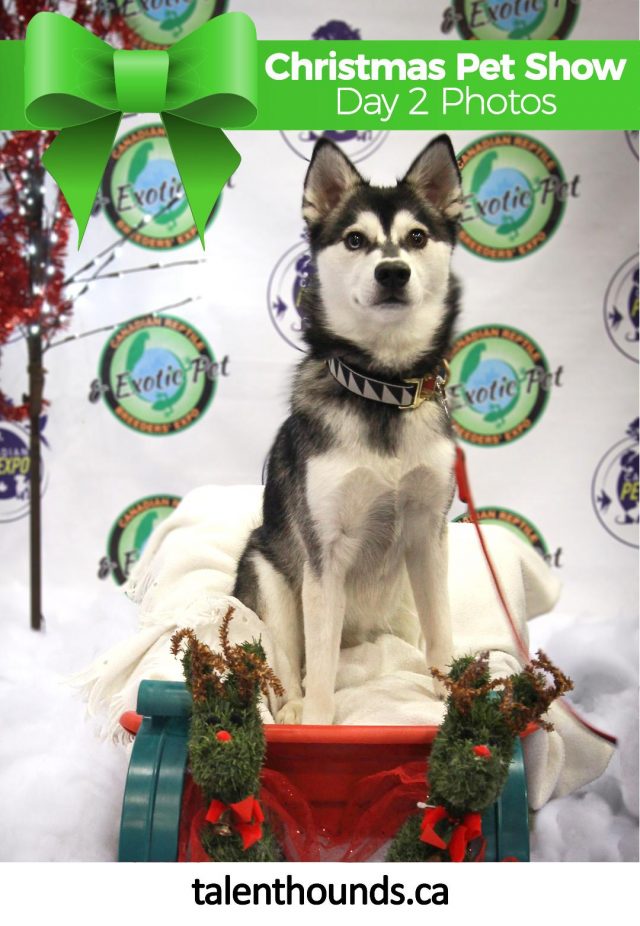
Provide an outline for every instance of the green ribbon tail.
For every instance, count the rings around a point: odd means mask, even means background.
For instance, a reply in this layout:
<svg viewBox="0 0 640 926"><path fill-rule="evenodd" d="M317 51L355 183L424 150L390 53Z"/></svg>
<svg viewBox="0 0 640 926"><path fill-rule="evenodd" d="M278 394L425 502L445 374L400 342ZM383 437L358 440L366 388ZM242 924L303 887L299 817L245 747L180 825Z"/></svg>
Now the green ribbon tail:
<svg viewBox="0 0 640 926"><path fill-rule="evenodd" d="M181 177L186 197L204 250L205 245L204 236L206 225L216 202L227 181L237 168L241 160L240 155L221 129L190 121L168 112L162 112L161 115L177 168Z"/></svg>
<svg viewBox="0 0 640 926"><path fill-rule="evenodd" d="M94 204L99 185L115 139L121 116L118 111L86 123L64 128L49 147L42 158L42 163L58 184L76 221L79 235L78 243L80 247Z"/></svg>

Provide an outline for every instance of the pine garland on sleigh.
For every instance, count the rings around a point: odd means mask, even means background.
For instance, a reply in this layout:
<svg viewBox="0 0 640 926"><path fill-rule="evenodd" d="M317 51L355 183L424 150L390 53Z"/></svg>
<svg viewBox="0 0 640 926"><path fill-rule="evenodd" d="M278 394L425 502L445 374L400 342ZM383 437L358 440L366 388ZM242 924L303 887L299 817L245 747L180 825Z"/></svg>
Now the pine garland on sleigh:
<svg viewBox="0 0 640 926"><path fill-rule="evenodd" d="M540 651L520 673L513 676L490 680L488 653L455 659L448 676L432 669L432 674L442 682L448 691L447 713L433 744L429 759L427 803L422 814L413 815L398 832L388 851L387 861L476 861L482 858L484 843L481 826L481 814L497 800L506 782L516 739L532 722L549 731L553 726L542 718L554 700L573 687L573 683Z"/></svg>
<svg viewBox="0 0 640 926"><path fill-rule="evenodd" d="M497 800L506 782L516 739L531 722L548 731L553 726L542 718L553 701L574 686L540 651L519 674L491 681L487 654L455 660L448 675L431 670L448 690L447 713L433 745L429 760L427 801L421 813L413 814L399 830L390 847L386 861L474 861L482 859L484 845L480 815ZM221 652L215 653L198 639L190 628L182 629L172 636L172 653L181 659L187 686L193 701L189 740L189 763L193 780L200 789L204 805L191 824L191 860L234 861L281 861L283 852L263 814L258 798L266 745L258 703L261 691L282 694L281 684L268 665L259 640L231 646L227 633L234 609L230 608L222 623L220 633Z"/></svg>
<svg viewBox="0 0 640 926"><path fill-rule="evenodd" d="M182 629L174 634L171 642L173 655L181 657L187 686L193 702L189 739L189 764L193 779L202 792L206 805L200 817L194 821L192 842L212 861L227 862L245 861L249 862L280 861L282 855L269 825L265 820L258 798L261 772L266 748L263 726L258 705L260 693L267 694L269 687L277 694L284 694L280 682L269 667L260 640L231 645L227 634L233 611L230 607L222 623L220 633L221 652L215 653L197 638L191 628Z"/></svg>

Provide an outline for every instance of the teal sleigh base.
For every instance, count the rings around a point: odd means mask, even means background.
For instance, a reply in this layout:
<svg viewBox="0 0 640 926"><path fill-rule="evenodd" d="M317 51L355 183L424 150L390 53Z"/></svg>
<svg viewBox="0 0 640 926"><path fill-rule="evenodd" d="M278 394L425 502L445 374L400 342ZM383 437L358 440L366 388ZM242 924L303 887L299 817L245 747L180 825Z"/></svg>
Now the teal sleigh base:
<svg viewBox="0 0 640 926"><path fill-rule="evenodd" d="M123 725L132 732L137 728L126 781L120 830L119 862L177 862L184 786L187 774L187 746L191 699L183 682L143 681L138 692L137 715L124 715ZM330 830L332 821L339 821L342 810L357 791L358 781L378 772L394 768L403 762L423 760L438 729L433 727L327 727L267 725L265 729L267 744L266 767L288 777L296 789L304 794L312 811ZM515 860L529 862L529 821L525 772L521 742L517 740L507 782L498 801L483 814L483 833L486 840L485 861Z"/></svg>

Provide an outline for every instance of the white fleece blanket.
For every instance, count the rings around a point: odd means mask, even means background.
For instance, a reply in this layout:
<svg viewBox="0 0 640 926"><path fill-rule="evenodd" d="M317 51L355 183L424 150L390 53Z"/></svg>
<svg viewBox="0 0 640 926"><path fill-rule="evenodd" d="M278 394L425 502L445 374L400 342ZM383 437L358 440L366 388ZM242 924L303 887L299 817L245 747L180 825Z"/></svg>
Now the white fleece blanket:
<svg viewBox="0 0 640 926"><path fill-rule="evenodd" d="M260 522L262 486L205 486L188 493L174 513L154 531L125 590L140 607L140 631L131 639L113 648L72 680L87 698L89 715L107 712L104 734L120 740L125 737L117 721L125 710L134 710L141 679L182 679L181 665L169 652L169 639L177 628L191 626L202 640L216 649L220 623L230 603L237 609L229 631L233 643L260 636L269 658L273 659L272 642L259 617L231 596L236 565L249 533ZM402 620L404 640L384 633L375 640L342 651L336 687L336 721L341 724L439 724L444 706L434 695L423 652L417 648L419 629L412 601L399 602L393 625ZM522 663L492 583L472 525L454 523L449 526L449 586L456 656L488 650L493 676L515 673ZM538 731L524 740L530 806L536 810L553 797L563 796L600 776L608 764L613 748L554 704L547 715L556 728L552 732ZM534 549L500 526L488 526L483 530L522 638L528 642L527 620L552 609L559 595L559 582ZM265 705L264 721L273 722Z"/></svg>

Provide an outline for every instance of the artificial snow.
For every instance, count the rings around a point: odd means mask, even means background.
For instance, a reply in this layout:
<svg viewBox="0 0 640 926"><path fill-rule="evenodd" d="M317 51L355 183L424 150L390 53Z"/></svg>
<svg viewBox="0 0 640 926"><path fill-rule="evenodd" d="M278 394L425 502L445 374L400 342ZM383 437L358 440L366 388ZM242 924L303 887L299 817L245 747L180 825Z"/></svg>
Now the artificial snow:
<svg viewBox="0 0 640 926"><path fill-rule="evenodd" d="M135 607L123 599L121 609L106 605L104 596L89 601L73 592L58 593L46 604L46 627L40 634L29 629L26 589L17 584L5 588L2 647L0 653L0 715L3 721L0 742L0 861L114 861L117 856L118 828L130 748L99 739L100 722L85 719L85 706L64 680L136 630ZM630 861L638 859L638 758L637 627L635 618L597 621L556 612L530 622L532 652L540 645L576 682L572 700L590 721L619 737L619 748L603 777L567 798L554 800L536 814L532 838L532 861Z"/></svg>

